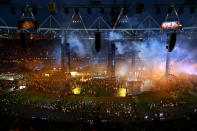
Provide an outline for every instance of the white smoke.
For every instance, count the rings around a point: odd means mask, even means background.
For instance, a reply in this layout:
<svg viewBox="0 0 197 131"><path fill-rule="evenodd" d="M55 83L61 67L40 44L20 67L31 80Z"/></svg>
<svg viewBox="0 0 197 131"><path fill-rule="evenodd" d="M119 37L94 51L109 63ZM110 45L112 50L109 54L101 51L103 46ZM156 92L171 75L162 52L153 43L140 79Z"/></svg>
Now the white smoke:
<svg viewBox="0 0 197 131"><path fill-rule="evenodd" d="M114 32L110 32L109 35L109 40L112 41L119 40L123 39L123 37L121 33Z"/></svg>
<svg viewBox="0 0 197 131"><path fill-rule="evenodd" d="M92 45L91 41L87 39L88 40L83 40L79 38L84 36L82 35L77 35L73 33L72 33L68 35L67 38L67 42L70 43L71 51L72 52L78 55L79 56L88 56L92 55Z"/></svg>

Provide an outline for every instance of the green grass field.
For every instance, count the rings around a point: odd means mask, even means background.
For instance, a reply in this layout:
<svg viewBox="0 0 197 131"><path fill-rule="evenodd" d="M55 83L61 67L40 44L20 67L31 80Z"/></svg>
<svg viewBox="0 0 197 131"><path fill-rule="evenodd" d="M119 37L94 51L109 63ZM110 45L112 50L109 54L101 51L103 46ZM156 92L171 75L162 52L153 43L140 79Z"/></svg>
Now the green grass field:
<svg viewBox="0 0 197 131"><path fill-rule="evenodd" d="M138 109L137 107L137 111L142 112L148 111L149 110L147 104L149 103L153 103L157 104L163 101L165 102L166 100L171 101L178 101L176 102L182 101L186 103L186 104L190 106L195 105L197 104L197 96L192 95L184 92L178 92L174 93L171 95L168 93L164 91L159 91L161 92L145 92L139 95L137 95L133 97L91 97L87 96L73 95L61 98L61 105L65 105L71 103L75 103L79 101L82 102L92 101L96 102L100 102L119 103L132 104L132 105L136 102ZM38 103L52 103L59 99L60 98L56 95L48 94L43 94L40 92L38 92L26 90L27 91L17 91L14 96L13 93L0 96L0 99L6 98L12 101L15 101L19 103L25 102Z"/></svg>

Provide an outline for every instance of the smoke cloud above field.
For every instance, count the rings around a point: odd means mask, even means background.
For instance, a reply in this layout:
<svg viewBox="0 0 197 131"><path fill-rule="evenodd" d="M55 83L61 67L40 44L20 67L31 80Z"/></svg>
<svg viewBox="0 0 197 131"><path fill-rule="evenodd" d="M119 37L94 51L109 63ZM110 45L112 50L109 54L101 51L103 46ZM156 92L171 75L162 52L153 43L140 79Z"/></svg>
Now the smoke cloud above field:
<svg viewBox="0 0 197 131"><path fill-rule="evenodd" d="M63 44L67 42L70 43L71 50L71 54L72 52L78 56L82 56L95 57L99 59L99 57L107 57L108 51L107 47L108 48L107 44L115 43L116 47L116 56L135 52L137 58L144 60L144 65L151 68L156 68L165 71L165 63L167 54L167 50L166 47L168 43L167 40L167 34L165 33L152 36L150 34L149 38L143 41L139 41L131 40L124 39L124 35L123 33L115 32L109 32L108 35L108 40L102 40L102 44L101 53L95 53L94 44L94 39L81 39L87 37L88 38L87 34L84 34L70 33L66 35L62 38L61 43ZM176 45L174 49L170 54L169 52L170 58L171 72L183 72L193 74L197 74L196 62L197 52L196 54L194 43L195 41L188 39L188 36L178 35L177 36L177 40ZM61 56L59 52L60 52L60 47L58 52L57 50L55 56L59 57ZM103 35L102 33L102 37L106 37ZM99 64L98 62L95 63ZM122 68L126 68L126 65L125 67Z"/></svg>

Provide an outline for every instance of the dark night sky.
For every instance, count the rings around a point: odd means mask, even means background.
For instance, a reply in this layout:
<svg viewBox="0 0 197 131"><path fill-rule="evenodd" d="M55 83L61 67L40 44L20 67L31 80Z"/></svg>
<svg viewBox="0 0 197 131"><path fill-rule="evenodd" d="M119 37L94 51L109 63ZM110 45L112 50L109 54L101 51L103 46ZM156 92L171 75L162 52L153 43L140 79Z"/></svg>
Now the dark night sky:
<svg viewBox="0 0 197 131"><path fill-rule="evenodd" d="M185 1L183 0L131 0L133 1L128 0L116 0L116 4L117 3L124 3L124 1L128 2L126 3L131 3L133 7L129 10L128 17L132 20L130 21L130 25L138 23L143 20L143 19L146 15L150 15L153 16L160 24L165 18L165 14L166 16L167 10L165 9L161 9L162 13L158 15L155 14L155 9L150 6L154 3L182 3ZM63 8L61 8L61 4L64 3L70 3L75 4L73 3L80 4L85 4L89 2L89 0L54 0L57 4L58 10L58 14L54 15L57 20L64 26L65 26L71 16L73 12L73 10L69 10L71 14L67 15L66 15ZM40 23L49 15L47 7L47 3L51 0L11 0L12 3L38 3L42 6L42 8L38 10L38 14L35 18L40 21ZM13 26L16 25L16 20L21 18L20 17L20 9L17 9L17 15L11 14L9 9L4 8L0 8L0 15L8 24ZM196 24L193 22L197 20L195 17L197 13L196 13L192 15L189 14L189 9L184 9L184 14L180 15L180 19L183 23L183 25L187 26L192 24ZM93 15L89 15L87 14L87 10L83 9L80 10L80 11L84 20L87 25L91 24L91 22L93 22L96 17L95 12L96 14L96 9L93 10ZM145 10L143 14L137 15L135 13L135 5L136 1L143 1L145 4ZM109 4L114 2L115 0L101 0L103 4L104 3L108 3ZM105 17L109 17L109 8L106 12ZM100 15L99 12L98 15ZM89 19L91 18L92 20Z"/></svg>

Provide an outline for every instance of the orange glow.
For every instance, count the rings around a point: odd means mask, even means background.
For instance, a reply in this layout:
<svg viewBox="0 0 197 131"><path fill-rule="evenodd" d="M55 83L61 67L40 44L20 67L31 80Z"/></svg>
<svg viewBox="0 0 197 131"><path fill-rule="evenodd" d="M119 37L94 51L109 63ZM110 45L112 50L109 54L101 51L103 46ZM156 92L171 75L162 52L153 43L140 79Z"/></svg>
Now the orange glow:
<svg viewBox="0 0 197 131"><path fill-rule="evenodd" d="M31 21L26 21L22 23L22 28L25 29L34 29L35 27L34 23Z"/></svg>

